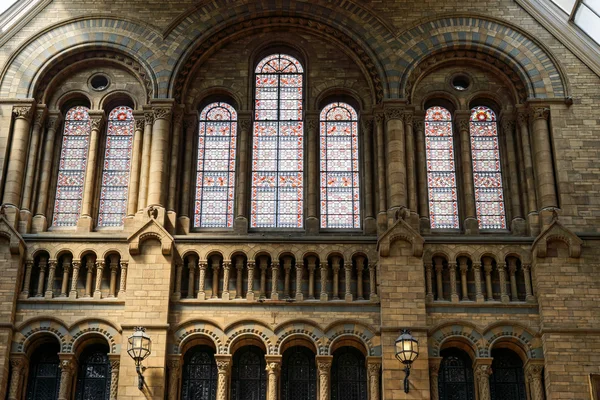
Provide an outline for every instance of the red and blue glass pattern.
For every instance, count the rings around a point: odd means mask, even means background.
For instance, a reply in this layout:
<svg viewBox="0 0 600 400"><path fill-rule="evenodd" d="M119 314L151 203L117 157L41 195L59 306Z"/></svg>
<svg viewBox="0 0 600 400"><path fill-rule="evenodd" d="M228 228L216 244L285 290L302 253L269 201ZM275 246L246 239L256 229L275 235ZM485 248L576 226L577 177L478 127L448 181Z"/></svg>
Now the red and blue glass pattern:
<svg viewBox="0 0 600 400"><path fill-rule="evenodd" d="M118 227L123 226L127 210L128 194L131 165L133 138L135 126L132 109L126 106L120 106L113 109L108 117L106 140L101 186L98 222L98 227Z"/></svg>
<svg viewBox="0 0 600 400"><path fill-rule="evenodd" d="M473 167L473 175L475 191L476 211L480 229L506 229L506 224L502 180L496 117L495 113L488 107L479 106L471 109L470 128L471 147Z"/></svg>
<svg viewBox="0 0 600 400"><path fill-rule="evenodd" d="M76 226L81 209L88 154L91 125L88 108L81 106L75 106L68 111L65 118L60 157L52 225L57 227Z"/></svg>
<svg viewBox="0 0 600 400"><path fill-rule="evenodd" d="M255 105L253 145L251 210L251 227L256 228L272 227L285 228L302 228L303 223L303 68L299 61L290 56L282 54L273 54L260 61L255 70Z"/></svg>
<svg viewBox="0 0 600 400"><path fill-rule="evenodd" d="M323 108L320 115L320 179L321 201L321 228L338 228L345 229L360 228L360 200L358 146L357 114L353 107L345 103L332 103Z"/></svg>
<svg viewBox="0 0 600 400"><path fill-rule="evenodd" d="M205 228L229 228L233 226L236 145L237 133L237 113L233 107L226 103L216 102L208 105L201 111L199 126L198 153L196 187L194 215L194 227Z"/></svg>
<svg viewBox="0 0 600 400"><path fill-rule="evenodd" d="M448 110L442 107L436 106L427 109L425 120L425 133L427 168L427 175L430 217L430 225L432 229L459 229L459 224L455 161L453 141L452 116Z"/></svg>

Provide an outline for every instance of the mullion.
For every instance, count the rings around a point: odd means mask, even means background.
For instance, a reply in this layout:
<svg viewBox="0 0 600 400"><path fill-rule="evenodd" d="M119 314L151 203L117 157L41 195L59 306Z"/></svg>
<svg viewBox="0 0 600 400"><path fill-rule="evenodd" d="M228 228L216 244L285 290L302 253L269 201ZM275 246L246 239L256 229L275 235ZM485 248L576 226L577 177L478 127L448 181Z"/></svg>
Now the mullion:
<svg viewBox="0 0 600 400"><path fill-rule="evenodd" d="M280 151L281 129L281 54L278 57L279 68L279 72L277 72L277 132L276 155L276 183L275 206L275 227L279 227L279 217L280 213L279 202L280 194L279 196L280 188Z"/></svg>

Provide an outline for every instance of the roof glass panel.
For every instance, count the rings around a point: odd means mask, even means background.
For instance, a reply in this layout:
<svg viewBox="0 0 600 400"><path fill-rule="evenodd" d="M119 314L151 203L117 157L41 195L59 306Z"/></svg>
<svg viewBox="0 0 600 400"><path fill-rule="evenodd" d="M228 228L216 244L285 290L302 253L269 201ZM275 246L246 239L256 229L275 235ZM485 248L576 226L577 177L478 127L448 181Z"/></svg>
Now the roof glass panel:
<svg viewBox="0 0 600 400"><path fill-rule="evenodd" d="M576 1L577 0L552 0L552 1L568 14L570 14Z"/></svg>
<svg viewBox="0 0 600 400"><path fill-rule="evenodd" d="M595 42L600 44L600 16L595 12L591 8L585 4L581 4L576 13L574 19L575 24L577 25L595 41ZM596 5L595 4L594 8L600 8L600 6Z"/></svg>

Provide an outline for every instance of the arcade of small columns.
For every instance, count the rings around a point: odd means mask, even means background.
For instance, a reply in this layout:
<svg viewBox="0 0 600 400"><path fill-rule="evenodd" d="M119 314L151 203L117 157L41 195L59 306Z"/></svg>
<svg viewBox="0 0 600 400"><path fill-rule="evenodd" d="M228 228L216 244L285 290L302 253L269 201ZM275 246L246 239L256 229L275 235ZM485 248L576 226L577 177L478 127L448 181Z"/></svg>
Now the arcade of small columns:
<svg viewBox="0 0 600 400"><path fill-rule="evenodd" d="M423 232L429 232L426 162L425 158L424 113L391 103L373 117L362 115L364 159L364 228L366 233L384 232L398 217L409 220L415 229L420 225ZM183 106L174 106L172 101L156 101L142 113L136 112L130 191L127 210L128 219L149 206L165 207L172 224L180 234L190 231L190 206L193 169L192 151L184 151L182 166L178 161L181 144L187 149L194 148L198 117L196 113L184 115ZM533 237L540 232L538 213L551 212L558 206L548 127L549 108L537 105L530 109L520 108L515 121L511 115L500 115L506 153L503 161L506 180L505 195L511 229L525 229L524 216L528 219L528 231ZM10 159L8 164L3 202L8 220L13 222L21 233L45 231L48 226L47 215L56 137L61 117L57 112L48 113L45 106L28 103L15 106ZM472 176L468 111L457 111L454 116L458 132L462 181L461 193L464 230L471 235L478 232ZM307 111L307 211L305 228L308 234L318 234L319 175L318 170L318 114ZM237 176L235 208L236 215L235 230L239 233L248 231L248 159L251 134L251 113L243 110L239 115L239 137L240 149ZM93 227L92 206L95 195L94 171L102 164L97 156L104 118L103 111L91 111L92 127L80 218L77 225L79 231L90 231ZM48 128L43 142L41 137L44 125ZM182 184L178 184L178 176L182 176Z"/></svg>

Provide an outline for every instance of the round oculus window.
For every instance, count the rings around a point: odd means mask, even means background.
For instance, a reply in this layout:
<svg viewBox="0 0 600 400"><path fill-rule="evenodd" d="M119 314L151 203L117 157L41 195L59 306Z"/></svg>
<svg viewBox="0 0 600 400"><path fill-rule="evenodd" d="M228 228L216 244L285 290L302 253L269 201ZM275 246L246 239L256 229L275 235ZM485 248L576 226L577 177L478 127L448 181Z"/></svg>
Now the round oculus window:
<svg viewBox="0 0 600 400"><path fill-rule="evenodd" d="M459 91L463 91L467 90L470 85L470 83L469 79L465 76L459 75L461 76L457 76L452 79L452 85L454 89Z"/></svg>
<svg viewBox="0 0 600 400"><path fill-rule="evenodd" d="M93 76L90 80L90 84L93 89L99 91L105 90L109 85L109 81L108 77L102 74L98 74Z"/></svg>

